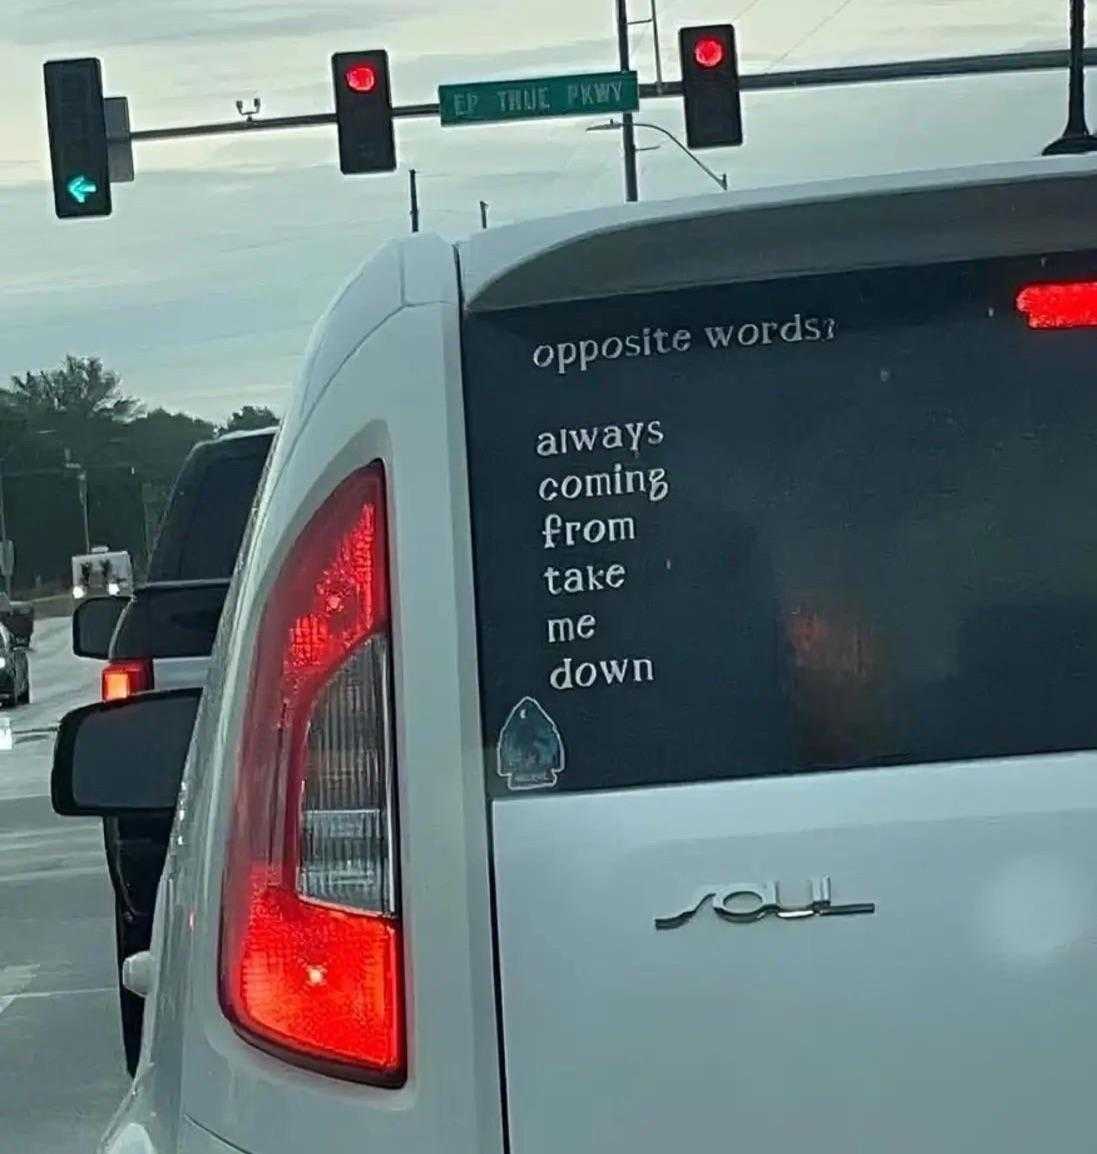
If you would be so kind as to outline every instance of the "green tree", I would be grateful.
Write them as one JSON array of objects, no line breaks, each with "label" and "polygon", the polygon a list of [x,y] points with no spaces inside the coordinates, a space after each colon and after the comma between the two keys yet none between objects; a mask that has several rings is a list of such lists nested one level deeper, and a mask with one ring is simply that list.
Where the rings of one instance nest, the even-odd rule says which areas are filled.
[{"label": "green tree", "polygon": [[102,460],[105,450],[140,411],[140,403],[123,392],[118,374],[106,369],[98,357],[74,357],[69,355],[60,368],[11,376],[9,385],[0,388],[0,427],[3,451],[12,450],[17,459],[38,460],[67,457],[89,464]]},{"label": "green tree", "polygon": [[270,408],[263,406],[245,405],[232,413],[229,419],[220,430],[221,434],[239,431],[263,429],[275,426],[279,423],[279,418]]},{"label": "green tree", "polygon": [[13,374],[8,387],[0,389],[0,403],[8,415],[24,419],[31,425],[44,425],[57,418],[104,419],[114,422],[123,422],[136,416],[140,410],[139,402],[122,392],[120,379],[116,373],[104,369],[101,360],[96,357],[77,358],[69,355],[59,369],[34,372],[28,370],[22,377]]},{"label": "green tree", "polygon": [[126,462],[133,465],[143,480],[170,488],[185,458],[196,443],[211,439],[215,434],[215,428],[211,423],[188,414],[157,408],[131,421],[126,425],[122,435],[123,454]]}]

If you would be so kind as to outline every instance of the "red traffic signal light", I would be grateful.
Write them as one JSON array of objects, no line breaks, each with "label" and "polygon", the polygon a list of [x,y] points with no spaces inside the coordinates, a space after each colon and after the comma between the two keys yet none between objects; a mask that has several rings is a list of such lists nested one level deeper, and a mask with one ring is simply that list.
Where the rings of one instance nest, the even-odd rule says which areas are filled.
[{"label": "red traffic signal light", "polygon": [[734,27],[729,24],[682,28],[679,39],[683,102],[688,146],[695,149],[710,147],[738,145],[743,142],[743,135]]},{"label": "red traffic signal light", "polygon": [[373,90],[376,85],[376,74],[373,68],[368,64],[357,64],[348,68],[344,75],[347,86],[355,92],[367,93]]},{"label": "red traffic signal light", "polygon": [[347,174],[393,171],[396,167],[396,158],[387,53],[383,49],[370,51],[337,53],[332,56],[332,71],[341,172]]},{"label": "red traffic signal light", "polygon": [[712,37],[702,37],[694,43],[693,55],[698,65],[707,69],[714,68],[720,65],[724,59],[726,54],[724,47],[720,40]]}]

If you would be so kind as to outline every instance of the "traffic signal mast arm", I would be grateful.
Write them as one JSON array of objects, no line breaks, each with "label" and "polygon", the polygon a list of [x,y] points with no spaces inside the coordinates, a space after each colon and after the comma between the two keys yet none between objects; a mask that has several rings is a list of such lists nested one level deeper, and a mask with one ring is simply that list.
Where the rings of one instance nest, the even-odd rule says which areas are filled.
[{"label": "traffic signal mast arm", "polygon": [[[387,53],[379,49],[335,55],[332,60],[336,111],[265,119],[253,114],[242,120],[129,131],[125,97],[104,99],[98,58],[46,62],[44,76],[55,210],[59,218],[107,216],[112,211],[111,182],[133,179],[132,143],[337,125],[341,171],[349,174],[391,171],[397,167],[394,120],[435,117],[449,124],[439,102],[391,105]],[[1071,66],[1072,93],[1081,93],[1085,67],[1097,64],[1097,50],[1084,50],[1080,36],[1072,38],[1072,52],[1043,51],[943,58],[738,76],[734,63],[734,29],[728,24],[681,30],[695,39],[682,41],[684,81],[638,85],[632,72],[592,76],[546,78],[513,82],[515,108],[502,115],[469,117],[482,122],[519,118],[510,113],[541,115],[586,115],[587,90],[596,92],[589,111],[635,112],[641,100],[683,98],[688,141],[691,147],[720,147],[742,143],[739,93],[1047,70]],[[1064,142],[1077,152],[1097,144],[1086,132],[1083,141],[1072,137]],[[565,93],[579,93],[579,101],[557,101],[552,95],[561,84]]]},{"label": "traffic signal mast arm", "polygon": [[[784,71],[740,76],[741,91],[768,91],[908,80],[1055,70],[1068,67],[1068,53],[1063,49],[990,55],[952,57],[863,65]],[[334,112],[230,121],[130,131],[129,135],[107,136],[111,143],[137,142],[334,125],[337,119]],[[441,109],[437,102],[393,106],[393,119],[436,118]],[[641,83],[639,88],[641,100],[664,99],[682,96],[680,81],[665,81],[660,89],[655,83]],[[1097,65],[1097,49],[1086,49],[1085,62],[1087,67]]]}]

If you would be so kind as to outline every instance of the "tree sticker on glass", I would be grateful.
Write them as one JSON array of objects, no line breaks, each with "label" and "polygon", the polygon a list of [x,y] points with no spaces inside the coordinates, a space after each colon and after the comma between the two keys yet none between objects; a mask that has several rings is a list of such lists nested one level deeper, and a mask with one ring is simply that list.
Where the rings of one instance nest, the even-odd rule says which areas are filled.
[{"label": "tree sticker on glass", "polygon": [[555,723],[536,700],[528,696],[522,698],[512,709],[500,731],[497,748],[497,773],[506,780],[508,788],[514,791],[553,788],[565,764],[565,753],[561,736]]}]

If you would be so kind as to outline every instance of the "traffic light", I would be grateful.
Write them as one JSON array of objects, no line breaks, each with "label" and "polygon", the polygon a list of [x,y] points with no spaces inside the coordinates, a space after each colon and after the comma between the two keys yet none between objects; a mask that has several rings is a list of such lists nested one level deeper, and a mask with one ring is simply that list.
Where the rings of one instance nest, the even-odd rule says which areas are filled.
[{"label": "traffic light", "polygon": [[682,28],[679,35],[682,82],[687,141],[689,147],[694,149],[743,144],[743,134],[734,28],[729,24]]},{"label": "traffic light", "polygon": [[56,215],[60,218],[110,215],[112,209],[107,140],[100,63],[97,57],[47,62],[44,66],[46,109]]},{"label": "traffic light", "polygon": [[337,53],[332,56],[332,64],[341,171],[345,174],[391,171],[396,168],[396,159],[387,51],[382,50]]}]

